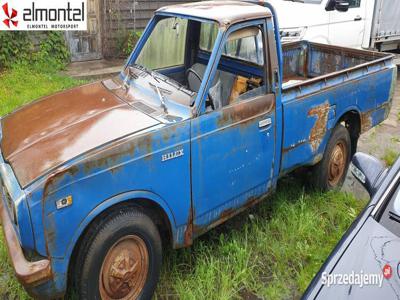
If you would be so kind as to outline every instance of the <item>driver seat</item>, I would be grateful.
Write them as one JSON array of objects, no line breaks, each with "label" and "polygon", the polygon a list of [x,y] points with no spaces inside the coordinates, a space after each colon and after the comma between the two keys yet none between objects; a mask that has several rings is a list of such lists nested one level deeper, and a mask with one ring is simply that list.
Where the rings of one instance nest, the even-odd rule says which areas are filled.
[{"label": "driver seat", "polygon": [[[214,104],[215,109],[225,106],[229,104],[229,98],[235,81],[236,75],[225,71],[217,70],[210,90],[211,97],[213,98]],[[199,91],[201,83],[198,79],[196,75],[189,71],[187,80],[189,89],[197,93]],[[196,63],[191,67],[203,80],[206,67],[206,65]]]}]

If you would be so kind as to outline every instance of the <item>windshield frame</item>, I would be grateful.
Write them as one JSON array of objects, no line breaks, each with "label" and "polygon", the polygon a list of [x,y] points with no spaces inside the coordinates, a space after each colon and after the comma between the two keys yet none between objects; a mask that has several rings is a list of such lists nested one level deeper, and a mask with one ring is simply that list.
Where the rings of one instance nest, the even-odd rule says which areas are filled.
[{"label": "windshield frame", "polygon": [[[214,23],[218,25],[218,34],[215,40],[213,48],[211,54],[210,59],[205,72],[204,77],[199,90],[195,98],[193,106],[187,106],[181,105],[172,100],[166,102],[167,107],[173,103],[186,108],[190,113],[192,117],[195,116],[201,101],[204,90],[209,77],[212,66],[210,62],[215,60],[215,57],[218,51],[220,42],[222,39],[224,31],[221,27],[219,23],[215,20],[196,17],[193,16],[180,14],[163,12],[156,12],[154,16],[150,21],[143,32],[143,33],[126,62],[123,69],[120,74],[120,78],[123,78],[127,68],[135,63],[139,56],[149,37],[153,32],[154,29],[159,21],[168,17],[173,18],[179,18],[206,23]],[[152,71],[157,73],[157,70]]]}]

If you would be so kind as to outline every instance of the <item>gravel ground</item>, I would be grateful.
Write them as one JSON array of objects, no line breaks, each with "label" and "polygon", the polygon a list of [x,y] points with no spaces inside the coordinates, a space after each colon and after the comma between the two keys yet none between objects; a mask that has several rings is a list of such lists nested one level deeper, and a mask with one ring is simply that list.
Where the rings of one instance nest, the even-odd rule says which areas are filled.
[{"label": "gravel ground", "polygon": [[[358,151],[368,153],[382,160],[386,153],[391,150],[400,153],[400,73],[398,73],[398,78],[391,110],[388,118],[384,122],[365,133],[360,137],[358,145]],[[342,190],[353,193],[358,198],[368,198],[369,196],[361,185],[354,178],[349,172]]]}]

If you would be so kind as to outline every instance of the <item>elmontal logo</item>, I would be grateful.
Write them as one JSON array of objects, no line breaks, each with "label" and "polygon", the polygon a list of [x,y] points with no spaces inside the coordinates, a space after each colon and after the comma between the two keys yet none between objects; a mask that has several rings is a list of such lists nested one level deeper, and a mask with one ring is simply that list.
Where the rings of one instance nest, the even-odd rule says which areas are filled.
[{"label": "elmontal logo", "polygon": [[17,0],[0,0],[0,5],[5,18],[0,25],[0,30],[87,30],[87,0],[23,0],[25,1]]},{"label": "elmontal logo", "polygon": [[2,7],[3,10],[7,18],[3,20],[3,23],[9,28],[10,28],[10,24],[13,24],[16,28],[18,25],[18,21],[14,19],[16,18],[18,13],[17,10],[13,9],[11,11],[11,13],[10,13],[8,5],[8,3],[5,3]]}]

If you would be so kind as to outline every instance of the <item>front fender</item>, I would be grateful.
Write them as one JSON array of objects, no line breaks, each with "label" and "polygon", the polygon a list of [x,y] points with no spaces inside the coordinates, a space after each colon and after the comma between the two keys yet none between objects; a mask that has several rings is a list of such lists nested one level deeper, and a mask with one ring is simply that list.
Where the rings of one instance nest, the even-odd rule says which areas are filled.
[{"label": "front fender", "polygon": [[123,193],[115,196],[106,200],[101,203],[87,215],[85,219],[81,222],[79,227],[75,232],[71,241],[66,251],[65,256],[69,260],[76,245],[78,241],[82,235],[84,231],[96,217],[114,205],[128,201],[132,203],[139,199],[146,199],[154,202],[160,206],[168,217],[171,228],[172,237],[175,242],[176,238],[176,224],[174,216],[172,213],[172,211],[166,202],[158,195],[152,192],[148,191],[140,191],[132,191]]}]

